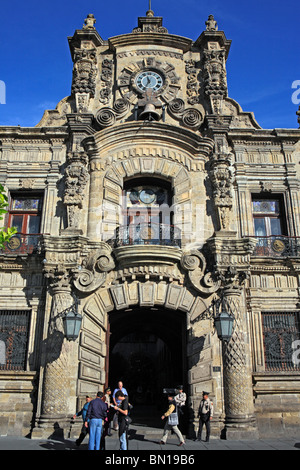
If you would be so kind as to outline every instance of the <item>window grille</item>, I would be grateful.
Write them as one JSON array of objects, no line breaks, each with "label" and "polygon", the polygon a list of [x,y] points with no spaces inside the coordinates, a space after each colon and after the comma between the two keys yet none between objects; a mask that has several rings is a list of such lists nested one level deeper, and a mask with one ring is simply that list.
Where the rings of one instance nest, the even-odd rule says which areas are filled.
[{"label": "window grille", "polygon": [[293,362],[293,353],[295,350],[293,346],[294,341],[300,340],[300,312],[271,312],[262,314],[263,337],[264,341],[265,367],[266,371],[295,371],[300,370],[300,366]]},{"label": "window grille", "polygon": [[30,316],[30,311],[12,310],[0,310],[0,370],[25,370],[26,366],[27,349],[28,345]]}]

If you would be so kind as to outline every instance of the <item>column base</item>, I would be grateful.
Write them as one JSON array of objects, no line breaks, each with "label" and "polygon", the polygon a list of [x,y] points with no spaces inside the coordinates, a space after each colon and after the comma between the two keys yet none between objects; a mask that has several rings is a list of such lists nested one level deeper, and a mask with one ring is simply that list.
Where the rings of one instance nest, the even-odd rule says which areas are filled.
[{"label": "column base", "polygon": [[259,433],[257,428],[256,421],[254,416],[229,416],[231,417],[226,417],[225,422],[225,427],[223,432],[225,440],[255,440],[259,439]]},{"label": "column base", "polygon": [[32,429],[31,436],[32,439],[44,439],[63,440],[69,438],[70,436],[72,425],[71,417],[53,416],[41,416],[38,421],[35,427]]}]

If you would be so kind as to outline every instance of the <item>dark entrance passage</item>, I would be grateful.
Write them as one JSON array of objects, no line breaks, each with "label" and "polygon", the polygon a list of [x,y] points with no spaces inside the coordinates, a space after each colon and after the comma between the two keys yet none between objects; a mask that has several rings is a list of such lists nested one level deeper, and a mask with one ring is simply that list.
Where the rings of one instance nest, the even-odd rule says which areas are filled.
[{"label": "dark entrance passage", "polygon": [[122,311],[115,311],[110,314],[110,339],[109,372],[109,386],[114,389],[118,381],[122,381],[129,394],[129,400],[134,406],[132,413],[135,421],[141,424],[162,426],[160,417],[167,405],[167,401],[163,392],[163,388],[174,388],[179,384],[186,385],[186,321],[184,312],[155,308],[143,308],[139,307]]}]

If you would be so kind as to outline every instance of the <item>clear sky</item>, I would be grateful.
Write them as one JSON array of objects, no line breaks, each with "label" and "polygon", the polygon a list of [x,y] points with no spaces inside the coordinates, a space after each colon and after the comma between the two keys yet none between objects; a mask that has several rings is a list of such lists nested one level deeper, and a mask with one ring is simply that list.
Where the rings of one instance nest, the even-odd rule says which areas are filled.
[{"label": "clear sky", "polygon": [[[263,128],[298,128],[296,112],[300,104],[292,103],[292,96],[295,91],[292,87],[293,82],[298,81],[300,90],[300,34],[299,30],[300,0],[159,0],[152,0],[152,8],[156,16],[163,16],[163,25],[173,34],[196,40],[204,29],[209,14],[213,14],[218,23],[219,29],[225,31],[226,37],[233,41],[227,64],[229,96],[239,102],[244,111],[253,111],[258,122]],[[50,2],[43,0],[16,0],[12,2],[1,0],[0,58],[0,84],[6,88],[5,104],[0,104],[0,125],[35,126],[40,120],[45,109],[53,109],[60,100],[71,93],[72,65],[67,39],[77,29],[81,29],[87,14],[93,13],[97,21],[96,28],[103,39],[131,32],[137,25],[137,16],[145,16],[148,6],[148,0],[54,0]],[[300,91],[296,97],[300,98]]]}]

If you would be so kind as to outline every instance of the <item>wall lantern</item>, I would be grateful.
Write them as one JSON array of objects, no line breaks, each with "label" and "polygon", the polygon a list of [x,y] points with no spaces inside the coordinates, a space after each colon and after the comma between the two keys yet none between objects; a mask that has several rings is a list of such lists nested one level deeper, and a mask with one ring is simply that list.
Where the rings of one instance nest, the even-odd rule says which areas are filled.
[{"label": "wall lantern", "polygon": [[215,326],[218,337],[221,341],[228,342],[230,339],[232,335],[233,326],[234,318],[225,310],[223,310],[215,317],[214,322],[214,326]]},{"label": "wall lantern", "polygon": [[82,320],[82,316],[78,313],[78,303],[76,298],[74,305],[67,309],[62,313],[62,317],[64,333],[68,341],[75,341],[78,337],[80,332]]},{"label": "wall lantern", "polygon": [[191,322],[194,323],[205,319],[209,319],[214,321],[214,326],[218,337],[220,341],[225,342],[229,342],[232,335],[234,322],[234,316],[231,308],[223,293],[222,292],[220,298],[214,299],[209,307],[201,314]]}]

